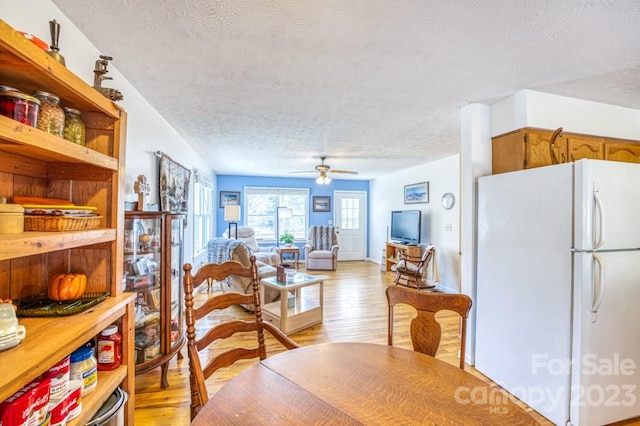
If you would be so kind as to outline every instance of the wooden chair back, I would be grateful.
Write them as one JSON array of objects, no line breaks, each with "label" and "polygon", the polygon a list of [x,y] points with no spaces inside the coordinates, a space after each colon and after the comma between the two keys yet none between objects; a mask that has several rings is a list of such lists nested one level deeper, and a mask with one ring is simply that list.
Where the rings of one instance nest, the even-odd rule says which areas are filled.
[{"label": "wooden chair back", "polygon": [[395,305],[402,303],[412,306],[417,312],[417,316],[410,323],[410,334],[414,350],[431,356],[435,356],[441,340],[441,327],[434,314],[442,310],[449,310],[461,315],[461,329],[460,368],[464,370],[466,337],[466,323],[472,304],[471,298],[463,294],[447,294],[422,291],[396,286],[389,286],[386,291],[388,303],[388,345],[393,346],[393,336],[394,322],[393,318]]},{"label": "wooden chair back", "polygon": [[[250,266],[246,267],[237,261],[229,261],[219,264],[208,264],[201,267],[196,274],[192,276],[192,265],[187,263],[183,267],[184,272],[185,314],[187,329],[187,348],[189,363],[191,398],[191,420],[197,413],[209,399],[205,381],[218,369],[229,366],[242,359],[258,358],[263,361],[267,356],[264,332],[266,330],[287,349],[293,349],[299,346],[273,325],[263,321],[260,302],[260,290],[255,256],[250,257]],[[230,292],[213,296],[208,299],[198,308],[194,308],[193,290],[208,280],[222,281],[231,275],[250,278],[252,282],[252,294],[243,294]],[[251,321],[236,319],[217,323],[198,338],[196,334],[196,323],[212,312],[223,310],[235,305],[251,305],[255,305],[254,317]],[[244,339],[242,347],[234,347],[221,352],[211,357],[212,350],[206,350],[206,359],[199,354],[217,340],[228,338],[239,332],[255,332],[256,345],[249,347]]]}]

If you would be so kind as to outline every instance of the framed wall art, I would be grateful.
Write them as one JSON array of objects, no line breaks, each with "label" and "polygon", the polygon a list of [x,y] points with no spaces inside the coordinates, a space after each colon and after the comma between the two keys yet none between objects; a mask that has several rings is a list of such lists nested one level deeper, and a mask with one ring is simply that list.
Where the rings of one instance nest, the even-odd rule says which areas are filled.
[{"label": "framed wall art", "polygon": [[191,172],[186,168],[162,153],[160,160],[160,176],[159,180],[160,186],[160,207],[162,211],[178,212],[185,213],[188,211],[188,193],[190,176]]},{"label": "framed wall art", "polygon": [[331,212],[330,197],[328,196],[313,196],[312,200],[313,208],[313,212]]},{"label": "framed wall art", "polygon": [[423,203],[429,203],[429,182],[421,182],[423,183],[418,183],[404,186],[404,204]]},{"label": "framed wall art", "polygon": [[220,191],[220,197],[219,208],[223,208],[227,205],[240,205],[240,192],[224,191]]}]

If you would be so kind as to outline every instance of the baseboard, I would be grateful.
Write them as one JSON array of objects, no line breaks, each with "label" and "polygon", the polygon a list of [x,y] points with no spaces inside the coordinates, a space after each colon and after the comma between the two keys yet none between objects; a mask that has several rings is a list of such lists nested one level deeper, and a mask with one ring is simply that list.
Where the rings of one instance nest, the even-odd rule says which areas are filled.
[{"label": "baseboard", "polygon": [[435,283],[435,290],[441,293],[457,294],[459,293],[439,283]]}]

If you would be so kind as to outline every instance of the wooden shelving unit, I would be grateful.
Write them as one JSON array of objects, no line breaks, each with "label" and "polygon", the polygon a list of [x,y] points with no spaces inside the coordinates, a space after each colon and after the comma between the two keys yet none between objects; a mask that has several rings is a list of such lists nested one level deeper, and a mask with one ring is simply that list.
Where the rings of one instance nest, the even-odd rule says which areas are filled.
[{"label": "wooden shelving unit", "polygon": [[422,247],[417,245],[408,245],[400,244],[389,241],[386,244],[386,271],[392,271],[392,267],[397,264],[401,257],[402,253],[405,253],[409,256],[421,258],[422,254]]},{"label": "wooden shelving unit", "polygon": [[0,19],[0,82],[27,93],[42,90],[59,95],[62,105],[80,109],[86,128],[86,146],[78,145],[0,115],[0,195],[10,198],[15,195],[24,195],[67,199],[78,205],[94,205],[102,217],[99,229],[62,232],[28,232],[0,235],[0,298],[16,299],[45,293],[49,279],[53,274],[73,271],[86,274],[88,279],[87,292],[109,292],[106,300],[82,313],[64,317],[20,318],[19,322],[26,327],[26,338],[17,346],[0,353],[0,401],[4,400],[48,369],[71,352],[96,336],[108,325],[118,322],[123,339],[123,366],[113,371],[100,373],[96,390],[83,399],[83,410],[79,417],[68,423],[74,425],[85,424],[119,385],[130,395],[125,410],[126,423],[133,423],[134,380],[133,327],[135,296],[122,291],[122,246],[124,215],[123,193],[126,114],[119,106],[107,99]]}]

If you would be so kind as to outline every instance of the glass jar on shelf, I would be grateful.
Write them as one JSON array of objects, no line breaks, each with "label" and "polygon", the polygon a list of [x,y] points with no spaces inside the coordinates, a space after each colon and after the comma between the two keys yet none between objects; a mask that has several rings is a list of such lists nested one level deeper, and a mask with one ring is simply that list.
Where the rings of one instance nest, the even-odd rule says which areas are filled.
[{"label": "glass jar on shelf", "polygon": [[0,115],[8,117],[30,126],[33,127],[37,127],[37,119],[40,106],[40,101],[34,97],[17,91],[17,90],[7,86],[0,86]]},{"label": "glass jar on shelf", "polygon": [[37,91],[32,94],[33,96],[40,100],[41,105],[38,113],[37,128],[56,136],[63,137],[63,133],[65,122],[65,115],[63,109],[59,104],[60,100],[59,97],[47,92],[41,91]]},{"label": "glass jar on shelf", "polygon": [[65,122],[63,132],[64,139],[80,145],[85,145],[85,125],[82,120],[80,111],[76,109],[68,107],[63,107],[65,118]]}]

